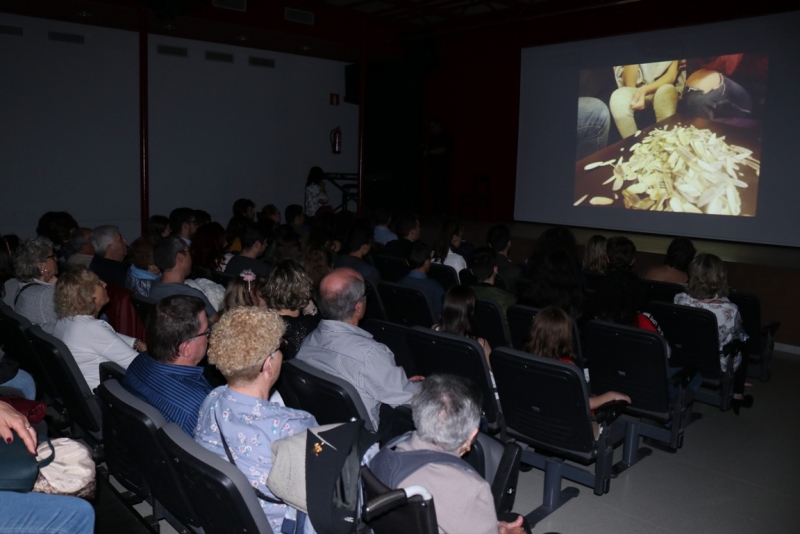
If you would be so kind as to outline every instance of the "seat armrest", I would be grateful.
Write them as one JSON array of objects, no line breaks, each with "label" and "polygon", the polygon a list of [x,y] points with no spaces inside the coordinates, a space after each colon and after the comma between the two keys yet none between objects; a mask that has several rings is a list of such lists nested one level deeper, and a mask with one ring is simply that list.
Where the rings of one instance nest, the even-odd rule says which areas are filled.
[{"label": "seat armrest", "polygon": [[762,327],[762,334],[767,335],[774,336],[781,325],[781,321],[772,321]]},{"label": "seat armrest", "polygon": [[115,362],[104,362],[99,365],[100,384],[110,379],[115,379],[121,384],[127,371]]},{"label": "seat armrest", "polygon": [[397,489],[383,494],[367,502],[364,507],[363,516],[364,520],[368,523],[378,516],[393,510],[407,503],[407,498],[405,490],[401,489]]},{"label": "seat armrest", "polygon": [[515,500],[522,451],[520,446],[515,443],[506,443],[496,472],[494,478],[491,482],[491,486],[497,514],[501,514],[509,512],[512,510]]},{"label": "seat armrest", "polygon": [[693,377],[697,374],[698,370],[697,366],[693,365],[687,365],[681,369],[681,370],[671,377],[669,381],[671,385],[680,385],[681,388],[686,388],[689,383]]},{"label": "seat armrest", "polygon": [[594,410],[594,415],[591,419],[599,423],[603,423],[607,426],[609,426],[622,414],[624,410],[629,404],[622,400],[614,400],[616,401],[611,401],[600,406]]}]

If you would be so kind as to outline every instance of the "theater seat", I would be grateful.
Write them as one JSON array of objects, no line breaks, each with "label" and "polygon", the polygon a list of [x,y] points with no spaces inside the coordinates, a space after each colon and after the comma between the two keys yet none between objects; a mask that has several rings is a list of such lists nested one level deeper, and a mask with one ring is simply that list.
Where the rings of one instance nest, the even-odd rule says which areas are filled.
[{"label": "theater seat", "polygon": [[392,283],[382,282],[378,288],[381,299],[386,310],[388,320],[395,323],[410,327],[415,326],[431,327],[435,321],[428,300],[422,292],[416,289]]},{"label": "theater seat", "polygon": [[453,286],[459,285],[459,278],[454,268],[448,265],[436,263],[430,263],[430,269],[427,274],[428,277],[438,282],[442,286],[445,291],[449,290]]},{"label": "theater seat", "polygon": [[158,301],[134,293],[130,297],[130,301],[137,313],[142,323],[146,325],[148,316],[152,310],[154,310]]},{"label": "theater seat", "polygon": [[145,327],[130,299],[134,293],[128,289],[112,284],[107,284],[106,288],[109,299],[109,303],[104,310],[110,324],[114,329],[118,333],[146,341],[146,336]]}]

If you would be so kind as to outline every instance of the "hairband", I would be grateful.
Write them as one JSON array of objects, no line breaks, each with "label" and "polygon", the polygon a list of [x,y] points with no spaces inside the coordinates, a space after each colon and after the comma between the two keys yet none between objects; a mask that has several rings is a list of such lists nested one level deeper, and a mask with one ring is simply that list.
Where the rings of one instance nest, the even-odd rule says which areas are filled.
[{"label": "hairband", "polygon": [[256,276],[252,270],[246,269],[241,272],[239,276],[245,281],[247,282],[248,286],[248,292],[251,291],[250,283],[256,279]]}]

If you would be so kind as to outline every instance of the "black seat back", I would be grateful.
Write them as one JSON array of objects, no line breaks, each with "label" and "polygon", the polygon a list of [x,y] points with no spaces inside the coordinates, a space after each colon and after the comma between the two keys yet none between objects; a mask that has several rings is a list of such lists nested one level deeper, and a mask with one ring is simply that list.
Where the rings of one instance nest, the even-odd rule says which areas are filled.
[{"label": "black seat back", "polygon": [[366,522],[375,534],[438,534],[438,526],[433,498],[427,500],[418,494],[409,498],[403,489],[393,490],[384,485],[366,466],[362,466],[360,474],[366,503],[364,517]]},{"label": "black seat back", "polygon": [[686,288],[679,284],[642,279],[642,284],[645,288],[647,301],[656,301],[669,303],[673,303],[675,295],[685,292]]},{"label": "black seat back", "polygon": [[469,268],[465,268],[458,272],[461,285],[473,285],[478,283],[477,277],[471,272]]},{"label": "black seat back", "polygon": [[91,433],[96,440],[102,440],[102,420],[99,405],[95,396],[89,387],[70,351],[62,341],[46,333],[38,326],[33,326],[27,330],[27,336],[47,373],[54,380],[54,385],[72,420],[81,430]]},{"label": "black seat back", "polygon": [[288,405],[298,403],[290,407],[304,410],[312,414],[320,425],[346,422],[359,419],[365,420],[365,428],[371,431],[375,431],[368,413],[356,388],[344,380],[333,376],[310,365],[305,362],[294,359],[284,363],[282,370],[282,379],[284,386],[290,390],[292,399],[283,399]]},{"label": "black seat back", "polygon": [[122,467],[132,466],[138,468],[135,474],[144,479],[156,500],[180,522],[187,525],[200,526],[195,512],[191,504],[193,496],[186,493],[182,482],[157,437],[157,430],[166,425],[165,419],[157,409],[128,392],[118,381],[113,379],[103,382],[98,389],[98,395],[102,401],[103,427],[104,431],[104,448],[111,472],[117,477],[113,468],[115,464]]},{"label": "black seat back", "polygon": [[459,285],[459,280],[458,275],[452,266],[436,263],[431,263],[427,276],[432,279],[437,281],[442,286],[445,291],[449,290],[453,286]]},{"label": "black seat back", "polygon": [[431,327],[435,321],[428,300],[420,290],[391,283],[381,282],[378,289],[386,311],[388,320],[408,327],[415,326]]},{"label": "black seat back", "polygon": [[742,319],[743,327],[749,337],[747,344],[748,354],[752,356],[758,356],[762,354],[762,325],[760,300],[757,296],[738,292],[732,290],[729,294],[729,300],[737,306]]},{"label": "black seat back", "polygon": [[204,448],[190,437],[175,423],[170,423],[157,430],[158,438],[187,494],[191,496],[193,508],[197,511],[198,521],[205,534],[251,534],[273,532],[247,477],[235,466]]},{"label": "black seat back", "polygon": [[638,410],[666,414],[670,408],[670,398],[667,383],[667,347],[665,339],[655,332],[601,321],[589,321],[581,327],[584,354],[590,372],[592,393],[599,395],[611,390],[627,394],[631,399],[631,407]]},{"label": "black seat back", "polygon": [[136,312],[143,324],[147,325],[147,318],[151,311],[153,311],[158,301],[145,297],[136,293],[130,296],[131,303],[136,311]]},{"label": "black seat back", "polygon": [[223,286],[223,287],[227,288],[228,285],[236,276],[232,274],[218,271],[213,271],[211,275],[211,279],[216,283]]},{"label": "black seat back", "polygon": [[413,359],[407,338],[408,327],[385,321],[368,320],[360,322],[359,327],[370,333],[376,341],[385,345],[393,352],[396,365],[403,367],[407,377],[411,377],[417,374],[415,370]]},{"label": "black seat back", "polygon": [[590,293],[595,291],[606,280],[606,276],[605,274],[588,271],[582,271],[581,274],[585,282],[585,289],[589,291]]},{"label": "black seat back", "polygon": [[409,266],[404,259],[379,255],[374,257],[374,262],[375,266],[379,272],[382,280],[386,282],[396,282],[408,274],[410,270]]},{"label": "black seat back", "polygon": [[6,355],[19,363],[20,368],[32,375],[36,383],[38,391],[42,392],[55,399],[59,396],[54,384],[35,352],[26,334],[26,330],[33,326],[26,318],[18,314],[11,308],[0,301],[0,344]]},{"label": "black seat back", "polygon": [[367,290],[367,302],[365,314],[365,319],[372,319],[380,321],[386,321],[387,319],[385,308],[378,290],[368,279],[364,279]]},{"label": "black seat back", "polygon": [[520,305],[515,305],[508,308],[507,316],[511,337],[511,341],[513,348],[521,350],[529,335],[534,318],[541,309],[528,306]]},{"label": "black seat back", "polygon": [[645,308],[655,317],[672,349],[672,354],[669,365],[678,366],[695,365],[705,378],[720,379],[719,342],[717,321],[714,314],[708,310],[687,306],[657,302],[649,302]]},{"label": "black seat back", "polygon": [[508,348],[500,348],[492,352],[492,365],[504,418],[509,433],[524,436],[526,441],[534,446],[569,457],[590,458],[596,445],[589,415],[588,392],[582,370],[575,365],[532,355]]},{"label": "black seat back", "polygon": [[483,349],[477,341],[466,337],[447,334],[415,326],[408,331],[408,343],[414,358],[415,368],[420,375],[426,376],[438,373],[443,373],[461,376],[470,380],[479,388],[483,396],[483,409],[490,425],[498,426],[500,416],[486,358]]},{"label": "black seat back", "polygon": [[503,346],[511,346],[510,335],[507,328],[502,309],[495,301],[491,300],[478,298],[476,302],[475,317],[479,335],[487,340],[492,348]]}]

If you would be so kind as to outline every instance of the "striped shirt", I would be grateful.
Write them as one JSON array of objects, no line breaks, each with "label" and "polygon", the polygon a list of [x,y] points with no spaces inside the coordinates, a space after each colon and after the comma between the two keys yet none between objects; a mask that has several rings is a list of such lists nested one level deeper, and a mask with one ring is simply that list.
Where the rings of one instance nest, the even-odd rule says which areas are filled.
[{"label": "striped shirt", "polygon": [[212,389],[203,375],[203,367],[193,367],[162,363],[155,360],[145,352],[136,357],[128,368],[122,385],[136,397],[150,404],[160,411],[167,422],[175,422],[190,436],[194,435],[200,408],[203,402]]}]

